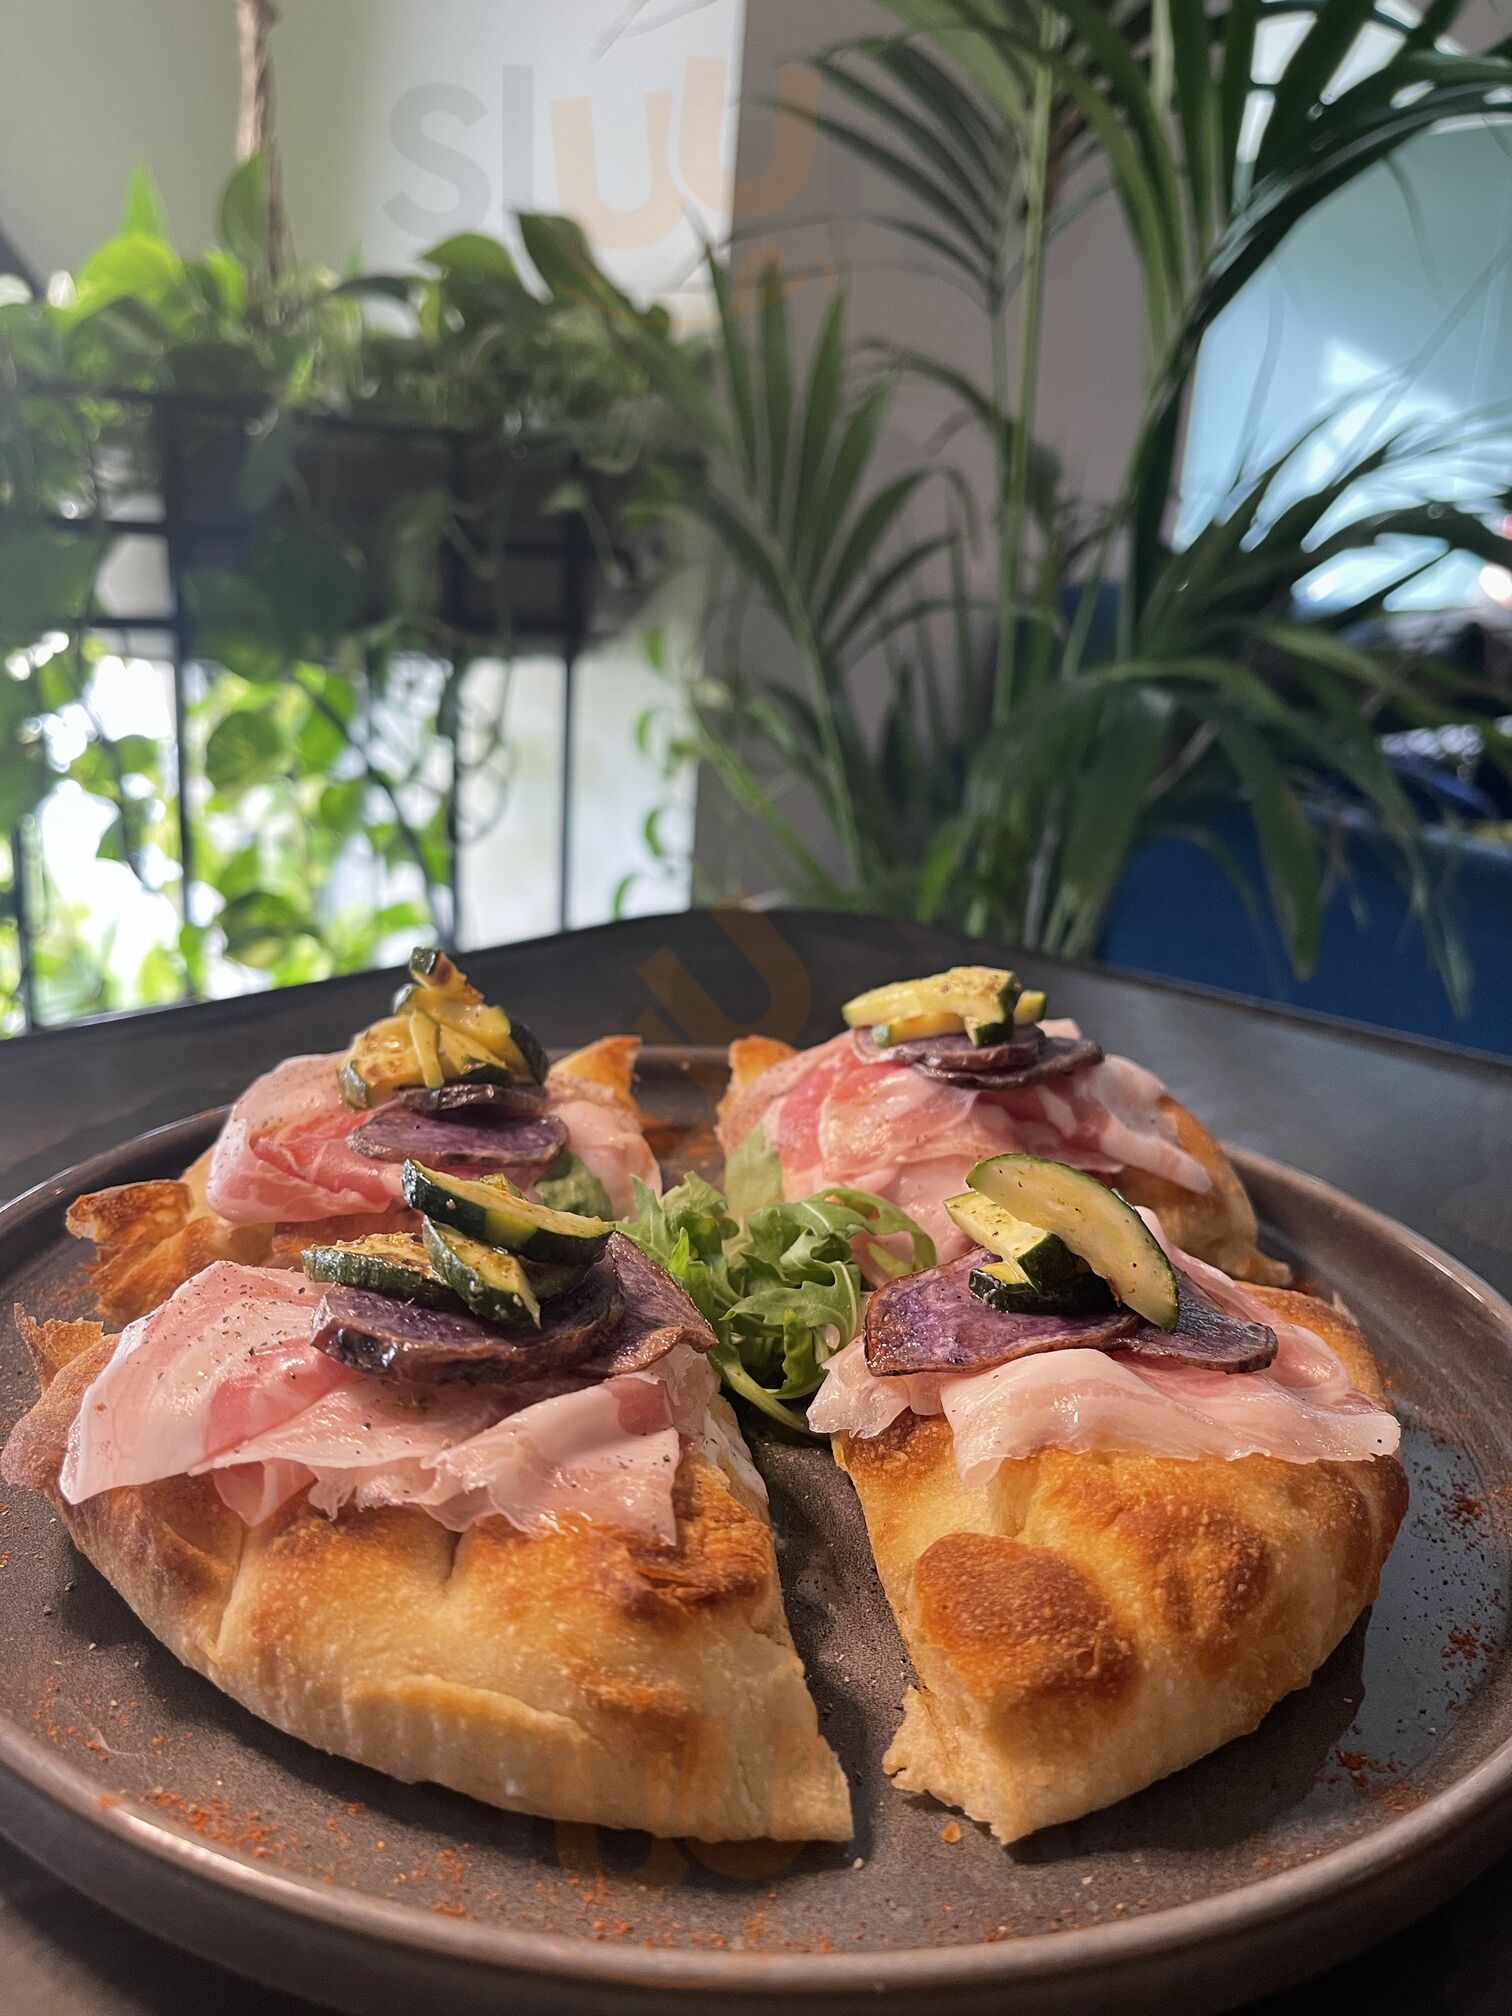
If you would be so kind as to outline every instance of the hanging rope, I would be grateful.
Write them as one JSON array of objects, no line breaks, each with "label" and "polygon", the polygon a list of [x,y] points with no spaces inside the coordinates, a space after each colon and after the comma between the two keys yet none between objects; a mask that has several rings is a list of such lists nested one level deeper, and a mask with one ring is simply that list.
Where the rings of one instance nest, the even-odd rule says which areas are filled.
[{"label": "hanging rope", "polygon": [[255,155],[262,155],[266,179],[268,265],[270,278],[277,278],[286,263],[287,231],[281,162],[275,128],[275,94],[272,61],[272,32],[280,16],[273,0],[236,0],[240,55],[240,98],[237,143],[237,161],[244,162]]}]

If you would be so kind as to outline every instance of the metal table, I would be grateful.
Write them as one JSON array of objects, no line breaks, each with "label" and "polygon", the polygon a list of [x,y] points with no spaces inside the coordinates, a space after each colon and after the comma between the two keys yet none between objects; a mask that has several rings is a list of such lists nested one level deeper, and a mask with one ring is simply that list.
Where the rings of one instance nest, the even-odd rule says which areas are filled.
[{"label": "metal table", "polygon": [[[1512,1296],[1512,1064],[1141,980],[1035,960],[1033,977],[1051,987],[1053,1012],[1074,1015],[1103,1042],[1154,1068],[1217,1134],[1320,1176],[1429,1236]],[[801,1044],[833,1032],[841,1000],[868,984],[965,960],[1011,962],[1011,955],[940,932],[870,918],[726,912],[646,919],[470,956],[468,971],[556,1047],[626,1028],[657,1042],[721,1043],[751,1028]],[[7,1198],[74,1162],[154,1125],[232,1098],[254,1074],[293,1052],[338,1048],[354,1028],[385,1010],[396,976],[371,975],[35,1035],[0,1046],[0,1197]],[[256,1987],[160,1943],[80,1898],[0,1841],[0,2004],[22,2016],[148,2016],[207,2005],[223,2016],[296,2016],[312,2006]],[[1503,1863],[1439,1911],[1346,1966],[1260,2006],[1267,2016],[1330,2016],[1342,1996],[1384,2009],[1430,2008],[1439,2016],[1501,2016],[1512,1971],[1512,1863]]]}]

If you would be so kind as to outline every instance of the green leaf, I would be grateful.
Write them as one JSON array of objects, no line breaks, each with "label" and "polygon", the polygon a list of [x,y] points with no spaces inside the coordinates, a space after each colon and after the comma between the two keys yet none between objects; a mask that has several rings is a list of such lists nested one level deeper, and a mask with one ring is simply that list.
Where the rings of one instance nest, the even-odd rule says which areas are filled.
[{"label": "green leaf", "polygon": [[[718,1342],[709,1356],[729,1390],[799,1432],[806,1425],[798,1405],[819,1389],[827,1359],[854,1335],[859,1321],[862,1283],[857,1248],[880,1277],[934,1265],[934,1244],[898,1207],[867,1193],[838,1187],[797,1203],[771,1202],[751,1207],[743,1225],[732,1216],[727,1198],[695,1174],[659,1199],[640,1181],[633,1182],[635,1209],[621,1228],[682,1285],[715,1330]],[[770,1153],[760,1146],[739,1164],[746,1187],[769,1188],[773,1180]]]},{"label": "green leaf", "polygon": [[71,627],[82,619],[90,600],[95,579],[107,551],[106,543],[98,537],[71,533],[0,517],[0,652],[33,645],[46,631]]},{"label": "green leaf", "polygon": [[253,155],[236,169],[226,186],[220,201],[218,216],[219,242],[249,273],[263,273],[268,265],[269,206],[265,163],[260,155]]},{"label": "green leaf", "polygon": [[144,162],[138,161],[133,167],[130,176],[122,226],[124,232],[168,240],[170,236],[167,217],[157,188],[150,171]]},{"label": "green leaf", "polygon": [[9,738],[0,747],[0,836],[8,835],[22,818],[36,810],[53,786],[55,779],[46,762],[45,751],[40,741]]},{"label": "green leaf", "polygon": [[775,262],[765,268],[761,277],[759,314],[763,436],[765,454],[766,512],[769,524],[775,527],[782,521],[789,447],[792,401],[792,376],[789,333],[782,270]]},{"label": "green leaf", "polygon": [[797,554],[804,552],[808,529],[818,502],[818,478],[827,455],[839,411],[844,360],[845,294],[836,290],[813,352],[801,404],[802,438],[790,523],[790,548]]},{"label": "green leaf", "polygon": [[420,263],[433,267],[448,277],[459,276],[515,286],[521,285],[515,261],[503,243],[479,233],[467,232],[450,237],[420,255]]},{"label": "green leaf", "polygon": [[737,1218],[744,1218],[761,1207],[782,1201],[783,1185],[780,1158],[767,1141],[764,1131],[759,1125],[752,1129],[726,1158],[724,1172],[725,1191],[730,1212]]},{"label": "green leaf", "polygon": [[1321,916],[1321,886],[1315,841],[1309,824],[1279,762],[1256,731],[1232,718],[1218,722],[1218,738],[1250,800],[1271,896],[1291,958],[1299,973],[1308,974],[1315,960]]},{"label": "green leaf", "polygon": [[211,733],[206,748],[205,771],[214,789],[225,792],[239,791],[288,771],[290,752],[284,734],[268,709],[246,709],[227,714]]},{"label": "green leaf", "polygon": [[224,936],[228,956],[239,963],[259,969],[273,968],[295,940],[312,933],[313,927],[306,911],[287,897],[266,889],[253,889],[228,902],[216,920]]}]

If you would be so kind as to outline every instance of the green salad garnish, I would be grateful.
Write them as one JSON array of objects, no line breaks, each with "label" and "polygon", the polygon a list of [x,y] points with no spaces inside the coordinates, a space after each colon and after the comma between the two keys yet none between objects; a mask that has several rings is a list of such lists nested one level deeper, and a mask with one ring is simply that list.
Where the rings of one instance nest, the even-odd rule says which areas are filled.
[{"label": "green salad garnish", "polygon": [[907,1214],[872,1193],[836,1186],[801,1201],[766,1204],[737,1220],[720,1191],[694,1173],[660,1199],[636,1180],[634,1213],[620,1228],[679,1282],[714,1328],[719,1340],[710,1357],[730,1391],[791,1430],[809,1434],[804,1408],[823,1381],[825,1363],[857,1333],[864,1283],[858,1248],[873,1276],[895,1277],[935,1265],[934,1243]]}]

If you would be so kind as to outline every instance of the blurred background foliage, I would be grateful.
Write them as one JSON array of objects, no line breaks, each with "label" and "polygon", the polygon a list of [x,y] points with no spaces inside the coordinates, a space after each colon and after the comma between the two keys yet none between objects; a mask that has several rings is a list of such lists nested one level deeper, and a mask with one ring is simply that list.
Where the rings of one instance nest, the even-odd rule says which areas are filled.
[{"label": "blurred background foliage", "polygon": [[[1504,122],[1512,111],[1509,45],[1467,54],[1452,39],[1465,6],[1437,0],[1409,24],[1363,0],[1266,7],[1255,0],[882,0],[900,31],[833,47],[815,60],[828,91],[814,121],[894,197],[884,222],[927,261],[942,316],[976,315],[986,367],[978,378],[918,349],[848,343],[842,292],[806,355],[797,355],[790,301],[775,269],[742,315],[722,274],[722,375],[708,390],[672,358],[711,454],[687,503],[718,537],[732,588],[696,691],[696,750],[742,813],[768,831],[783,889],[801,900],[916,916],[1060,953],[1091,954],[1131,853],[1161,835],[1195,839],[1276,917],[1295,968],[1313,964],[1329,875],[1342,872],[1341,823],[1364,809],[1385,835],[1431,955],[1457,1001],[1467,976],[1421,841],[1425,814],[1382,748],[1383,732],[1473,723],[1487,762],[1512,776],[1512,692],[1391,635],[1396,598],[1452,551],[1508,568],[1507,406],[1464,423],[1393,425],[1391,385],[1357,428],[1345,466],[1319,481],[1304,433],[1280,457],[1241,466],[1191,537],[1173,540],[1179,443],[1204,335],[1292,230],[1332,196],[1415,138],[1457,120]],[[1039,437],[1040,360],[1057,337],[1044,282],[1053,241],[1092,201],[1117,204],[1133,256],[1142,315],[1127,337],[1143,359],[1144,405],[1111,506],[1080,497]],[[895,388],[928,379],[983,442],[991,485],[974,498],[933,459],[875,476]],[[1369,590],[1324,609],[1309,601],[1308,581],[1341,554],[1374,558]],[[1235,801],[1249,808],[1263,873],[1257,889],[1214,828]],[[1279,60],[1261,60],[1260,35],[1273,14],[1294,28]],[[1359,62],[1367,29],[1381,53]]]},{"label": "blurred background foliage", "polygon": [[[226,189],[211,250],[181,254],[145,174],[133,182],[122,231],[39,300],[15,289],[0,305],[0,829],[11,834],[63,790],[90,801],[100,847],[180,914],[127,975],[34,863],[0,887],[0,1022],[16,1023],[16,899],[27,905],[48,1017],[368,964],[418,930],[453,930],[459,831],[456,750],[497,747],[498,707],[469,707],[470,668],[516,651],[565,541],[576,541],[617,621],[666,562],[674,522],[711,544],[705,648],[667,664],[669,707],[641,724],[641,751],[675,776],[693,765],[750,834],[759,883],[694,865],[694,894],[786,897],[946,923],[1055,953],[1093,953],[1131,856],[1171,835],[1201,846],[1277,924],[1295,969],[1313,964],[1329,889],[1349,872],[1342,833],[1363,816],[1383,839],[1429,952],[1456,1002],[1468,977],[1423,835],[1453,812],[1404,778],[1387,738],[1452,728],[1512,778],[1507,685],[1393,626],[1397,601],[1452,551],[1512,574],[1506,446],[1511,406],[1447,425],[1393,422],[1390,386],[1354,429],[1345,461],[1319,477],[1308,434],[1241,466],[1176,539],[1178,457],[1204,337],[1280,246],[1320,206],[1423,134],[1512,114],[1512,47],[1462,48],[1463,0],[1435,0],[1409,23],[1365,0],[882,0],[898,28],[815,53],[822,90],[805,115],[892,197],[883,222],[927,267],[911,281],[980,329],[978,374],[920,348],[851,339],[843,284],[802,340],[787,273],[709,258],[715,337],[692,345],[609,281],[575,223],[534,213],[515,219],[521,252],[471,232],[433,247],[414,272],[337,275],[288,262],[261,154]],[[1042,439],[1042,361],[1056,337],[1046,271],[1059,236],[1093,203],[1115,207],[1135,266],[1142,404],[1111,504],[1082,496]],[[163,599],[181,615],[187,664],[164,737],[123,729],[107,701],[134,647],[111,636],[122,521],[160,499],[177,529]],[[976,437],[985,485],[930,452],[899,467],[886,448],[900,388],[925,381],[950,405],[949,438]],[[1322,605],[1308,587],[1330,561],[1367,555],[1370,586]],[[643,836],[654,872],[678,872],[654,811]],[[1224,834],[1237,804],[1256,841],[1249,870]]]},{"label": "blurred background foliage", "polygon": [[[128,971],[35,859],[20,893],[35,942],[30,974],[43,1020],[234,987],[264,974],[276,985],[374,964],[386,946],[453,929],[458,825],[456,748],[486,764],[503,731],[495,714],[469,708],[469,668],[481,657],[504,659],[554,615],[567,541],[582,545],[587,596],[625,613],[664,559],[656,535],[683,422],[654,386],[643,356],[677,348],[665,309],[637,307],[601,274],[575,224],[542,214],[517,220],[527,267],[499,241],[470,233],[434,246],[415,273],[346,275],[280,264],[263,160],[240,167],[219,204],[217,243],[197,257],[178,251],[146,171],[134,178],[121,231],[39,299],[12,282],[0,318],[0,833],[11,835],[65,787],[105,809],[98,858],[126,863],[146,891],[178,900],[179,922]],[[112,731],[101,691],[131,668],[140,704],[169,641],[111,634],[123,559],[180,625],[187,666],[166,735]],[[0,853],[0,1028],[18,1024],[17,862]],[[175,748],[182,752],[193,887],[183,890]],[[168,521],[167,554],[128,554],[160,506]]]}]

